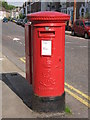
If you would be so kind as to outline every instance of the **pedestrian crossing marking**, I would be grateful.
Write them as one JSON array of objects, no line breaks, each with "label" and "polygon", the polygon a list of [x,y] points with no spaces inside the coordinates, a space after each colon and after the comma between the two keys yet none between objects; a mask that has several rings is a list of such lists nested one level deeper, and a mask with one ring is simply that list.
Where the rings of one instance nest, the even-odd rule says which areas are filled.
[{"label": "pedestrian crossing marking", "polygon": [[[87,100],[87,101],[75,94],[75,93],[71,92],[70,90],[72,90],[80,95],[86,99],[90,101],[90,96],[87,95],[80,91],[81,91],[73,87],[74,87],[65,82],[65,86],[68,87],[68,89],[66,87],[65,90],[69,94],[74,97],[76,99],[88,107],[88,108],[90,108],[90,105]],[[20,58],[21,61],[24,63],[26,63],[26,58],[25,57]],[[69,90],[69,89],[71,89]]]}]

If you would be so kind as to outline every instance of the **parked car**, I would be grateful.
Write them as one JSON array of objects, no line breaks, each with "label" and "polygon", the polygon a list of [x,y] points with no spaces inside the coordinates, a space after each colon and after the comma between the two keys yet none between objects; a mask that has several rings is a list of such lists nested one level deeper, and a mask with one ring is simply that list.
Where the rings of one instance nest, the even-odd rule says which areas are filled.
[{"label": "parked car", "polygon": [[13,22],[13,18],[11,18],[10,21]]},{"label": "parked car", "polygon": [[14,18],[13,17],[12,22],[16,22],[15,23],[18,21],[16,20],[18,19]]},{"label": "parked car", "polygon": [[3,23],[4,21],[5,23],[9,21],[8,20],[5,16],[3,19]]},{"label": "parked car", "polygon": [[90,37],[90,20],[83,20],[85,19],[82,20],[80,19],[75,21],[73,26],[72,29],[72,35],[75,35],[84,36],[86,39]]},{"label": "parked car", "polygon": [[18,25],[22,25],[23,21],[23,19],[18,19],[17,22]]},{"label": "parked car", "polygon": [[25,27],[25,25],[28,21],[26,16],[23,20],[22,26]]}]

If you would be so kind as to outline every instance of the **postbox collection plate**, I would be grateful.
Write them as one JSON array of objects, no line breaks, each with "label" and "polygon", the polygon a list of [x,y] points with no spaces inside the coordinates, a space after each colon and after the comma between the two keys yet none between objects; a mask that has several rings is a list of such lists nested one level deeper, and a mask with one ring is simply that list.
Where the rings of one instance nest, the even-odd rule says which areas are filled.
[{"label": "postbox collection plate", "polygon": [[41,43],[41,55],[44,56],[51,56],[52,52],[52,41],[50,40],[42,40]]}]

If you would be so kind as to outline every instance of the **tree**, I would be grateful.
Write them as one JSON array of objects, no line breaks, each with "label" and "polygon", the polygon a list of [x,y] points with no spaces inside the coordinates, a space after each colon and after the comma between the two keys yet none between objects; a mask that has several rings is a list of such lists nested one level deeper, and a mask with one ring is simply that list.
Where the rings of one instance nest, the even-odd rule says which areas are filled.
[{"label": "tree", "polygon": [[19,17],[20,19],[24,19],[26,17],[21,13],[20,12]]},{"label": "tree", "polygon": [[0,0],[0,8],[2,6],[2,2]]},{"label": "tree", "polygon": [[5,1],[3,1],[1,2],[0,0],[0,4],[2,4],[2,8],[3,7],[7,10],[11,10],[15,8],[15,6],[11,5],[7,5],[9,4]]},{"label": "tree", "polygon": [[86,12],[85,17],[86,19],[90,19],[90,13],[88,12]]}]

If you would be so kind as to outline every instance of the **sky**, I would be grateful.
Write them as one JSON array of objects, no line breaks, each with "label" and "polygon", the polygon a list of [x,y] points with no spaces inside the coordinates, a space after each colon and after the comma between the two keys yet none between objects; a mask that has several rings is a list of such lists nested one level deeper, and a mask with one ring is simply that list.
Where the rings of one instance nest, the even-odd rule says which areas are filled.
[{"label": "sky", "polygon": [[28,1],[26,0],[5,0],[9,3],[7,4],[11,4],[15,6],[22,6],[25,1]]},{"label": "sky", "polygon": [[[8,4],[11,4],[15,6],[22,6],[25,1],[28,1],[26,0],[4,0],[8,2]],[[77,0],[78,2],[83,1],[85,0]],[[42,0],[45,1],[49,1],[50,3],[50,0]],[[70,1],[74,1],[72,0],[67,0]],[[62,0],[60,1],[64,1],[66,0]],[[90,0],[88,0],[89,3]],[[59,0],[54,0],[57,1]],[[37,1],[39,0],[35,0]],[[53,0],[51,0],[51,1],[52,1]],[[86,1],[87,1],[87,0],[86,0]]]}]

